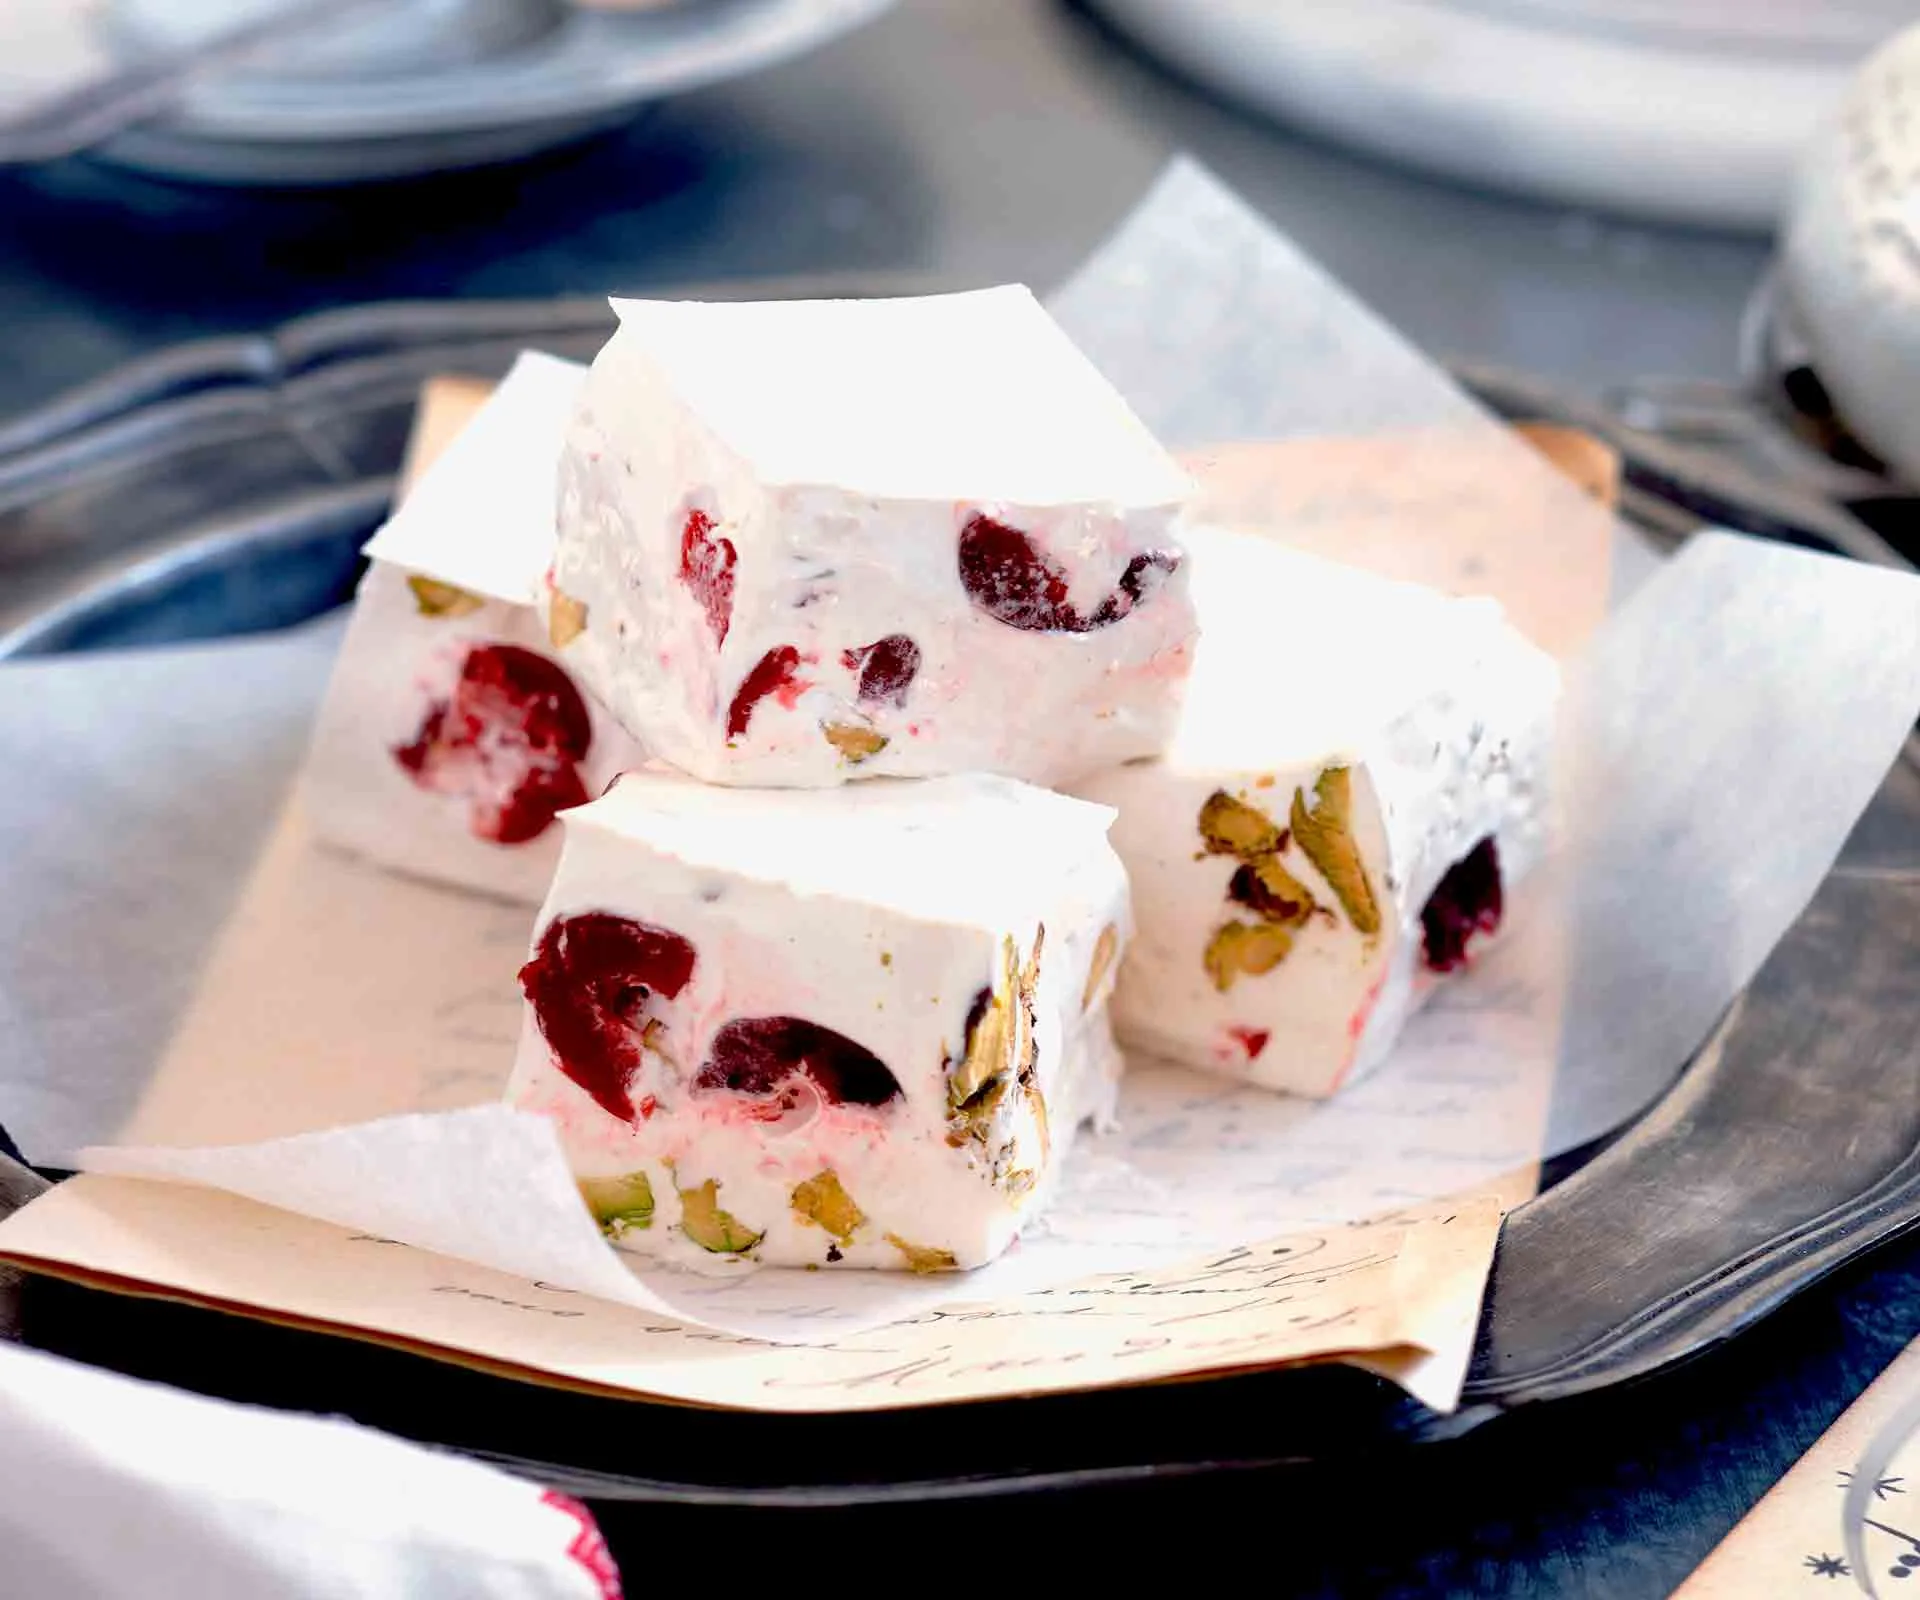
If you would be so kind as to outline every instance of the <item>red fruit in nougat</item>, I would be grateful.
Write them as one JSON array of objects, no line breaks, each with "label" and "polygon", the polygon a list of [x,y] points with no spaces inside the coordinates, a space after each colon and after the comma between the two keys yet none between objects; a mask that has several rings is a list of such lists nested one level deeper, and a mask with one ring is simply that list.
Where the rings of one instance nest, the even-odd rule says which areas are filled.
[{"label": "red fruit in nougat", "polygon": [[871,644],[842,652],[843,666],[861,671],[856,695],[860,703],[902,705],[920,664],[921,653],[916,643],[908,636],[897,634],[887,636]]},{"label": "red fruit in nougat", "polygon": [[1503,913],[1503,885],[1495,840],[1489,835],[1449,869],[1421,911],[1425,965],[1437,972],[1448,972],[1466,961],[1470,942],[1476,934],[1491,934],[1498,929]]},{"label": "red fruit in nougat", "polygon": [[787,644],[767,651],[741,682],[729,706],[726,733],[730,740],[746,734],[756,705],[769,696],[795,690],[799,685],[798,672],[801,660],[799,650]]},{"label": "red fruit in nougat", "polygon": [[393,747],[393,757],[419,787],[433,792],[470,798],[469,829],[483,840],[508,845],[523,844],[544,832],[559,811],[585,803],[588,797],[577,764],[587,755],[593,730],[586,704],[565,671],[545,657],[516,646],[497,644],[469,648],[450,696],[431,704],[412,741]]},{"label": "red fruit in nougat", "polygon": [[1027,533],[980,514],[973,516],[962,531],[958,553],[961,584],[977,609],[1006,625],[1023,631],[1085,633],[1117,623],[1153,594],[1165,577],[1177,570],[1180,558],[1171,551],[1151,550],[1134,556],[1124,569],[1116,590],[1084,614],[1071,603],[1066,572],[1041,552]]},{"label": "red fruit in nougat", "polygon": [[706,512],[695,509],[688,513],[682,532],[679,576],[702,606],[717,647],[723,645],[729,630],[734,593],[737,550],[729,539],[713,534],[714,521]]},{"label": "red fruit in nougat", "polygon": [[1270,1030],[1242,1026],[1229,1026],[1226,1031],[1228,1035],[1243,1051],[1246,1059],[1250,1061],[1257,1059],[1264,1050],[1271,1037]]},{"label": "red fruit in nougat", "polygon": [[534,956],[521,968],[518,979],[559,1069],[611,1114],[632,1124],[639,1116],[629,1091],[646,1049],[655,998],[675,999],[690,981],[696,962],[695,946],[681,935],[653,925],[603,912],[589,912],[556,918],[544,931]]},{"label": "red fruit in nougat", "polygon": [[893,1074],[877,1056],[843,1034],[802,1018],[777,1016],[734,1019],[717,1031],[694,1085],[697,1090],[726,1089],[757,1097],[778,1096],[798,1078],[808,1079],[828,1103],[878,1106],[902,1092]]}]

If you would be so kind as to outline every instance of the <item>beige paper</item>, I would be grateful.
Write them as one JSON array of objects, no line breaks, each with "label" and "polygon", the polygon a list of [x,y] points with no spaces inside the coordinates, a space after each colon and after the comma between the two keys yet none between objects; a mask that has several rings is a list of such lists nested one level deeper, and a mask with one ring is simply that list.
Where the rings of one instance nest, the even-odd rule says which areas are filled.
[{"label": "beige paper", "polygon": [[1920,1346],[1909,1346],[1750,1512],[1676,1592],[1673,1600],[1791,1600],[1795,1597],[1896,1594],[1920,1585],[1920,1410]]},{"label": "beige paper", "polygon": [[1499,1225],[1499,1207],[1484,1198],[1401,1220],[1297,1234],[1153,1272],[1109,1275],[993,1302],[956,1301],[933,1312],[822,1344],[800,1346],[688,1328],[647,1313],[501,1274],[206,1189],[83,1174],[0,1224],[0,1259],[131,1292],[151,1292],[388,1342],[506,1372],[621,1395],[783,1412],[868,1410],[1091,1389],[1358,1354],[1439,1409],[1451,1405],[1461,1380]]},{"label": "beige paper", "polygon": [[1197,514],[1210,521],[1264,535],[1337,561],[1449,592],[1495,596],[1519,629],[1543,648],[1566,660],[1593,635],[1606,615],[1614,544],[1611,498],[1617,488],[1604,449],[1583,436],[1549,435],[1558,453],[1550,457],[1575,482],[1606,497],[1592,500],[1569,492],[1568,480],[1555,472],[1510,470],[1517,446],[1509,432],[1489,428],[1412,430],[1366,437],[1318,437],[1220,447],[1185,459],[1201,485]]},{"label": "beige paper", "polygon": [[1596,437],[1575,427],[1536,421],[1520,421],[1513,424],[1513,431],[1560,473],[1610,515],[1617,510],[1624,470],[1619,453]]}]

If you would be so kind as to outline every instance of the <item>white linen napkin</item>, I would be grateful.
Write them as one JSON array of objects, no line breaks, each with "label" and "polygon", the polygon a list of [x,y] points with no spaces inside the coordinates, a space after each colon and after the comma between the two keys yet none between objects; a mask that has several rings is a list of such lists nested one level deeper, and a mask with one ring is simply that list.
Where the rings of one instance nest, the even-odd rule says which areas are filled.
[{"label": "white linen napkin", "polygon": [[479,1464],[415,1446],[342,1420],[284,1414],[205,1398],[0,1342],[0,1590],[9,1595],[125,1600],[439,1600],[618,1600],[622,1590],[611,1557],[589,1513],[574,1501]]}]

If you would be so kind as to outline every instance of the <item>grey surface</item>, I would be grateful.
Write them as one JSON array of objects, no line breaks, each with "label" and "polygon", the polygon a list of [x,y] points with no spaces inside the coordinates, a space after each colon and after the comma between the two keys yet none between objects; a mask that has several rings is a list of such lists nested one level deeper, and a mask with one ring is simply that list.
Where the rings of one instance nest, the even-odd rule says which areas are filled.
[{"label": "grey surface", "polygon": [[[0,1219],[4,1219],[47,1188],[47,1181],[0,1150]],[[0,1341],[17,1340],[19,1336],[19,1303],[22,1275],[17,1269],[0,1265]]]},{"label": "grey surface", "polygon": [[1731,378],[1740,308],[1763,263],[1764,244],[1617,224],[1448,187],[1291,137],[1202,98],[1072,9],[1048,0],[907,0],[894,15],[819,54],[759,76],[678,99],[623,133],[532,165],[343,193],[256,193],[177,189],[74,160],[0,179],[0,414],[17,410],[138,354],[197,334],[252,329],[312,309],[389,296],[535,296],[827,271],[923,275],[942,285],[1021,277],[1042,287],[1057,281],[1119,217],[1176,149],[1192,150],[1427,350],[1521,367],[1590,390],[1648,375]]}]

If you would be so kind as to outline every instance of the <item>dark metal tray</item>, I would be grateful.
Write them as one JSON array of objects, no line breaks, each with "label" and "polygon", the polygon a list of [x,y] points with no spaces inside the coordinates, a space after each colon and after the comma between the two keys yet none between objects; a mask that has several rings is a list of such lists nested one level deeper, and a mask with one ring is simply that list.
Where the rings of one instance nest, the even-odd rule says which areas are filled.
[{"label": "dark metal tray", "polygon": [[[1144,1390],[849,1418],[761,1418],[556,1394],[382,1349],[36,1279],[25,1298],[28,1338],[87,1359],[238,1397],[352,1414],[411,1435],[505,1460],[599,1503],[780,1508],[922,1503],[1314,1463],[1375,1462],[1400,1445],[1461,1435],[1501,1412],[1638,1380],[1728,1340],[1825,1275],[1920,1221],[1920,769],[1903,764],[1890,777],[1830,880],[1720,1030],[1658,1105],[1613,1139],[1554,1162],[1546,1191],[1507,1221],[1462,1411],[1439,1418],[1357,1370],[1311,1369]],[[497,375],[523,345],[586,356],[611,325],[602,301],[373,308],[309,318],[262,338],[213,341],[163,354],[0,428],[0,658],[265,630],[321,613],[351,592],[360,544],[384,514],[420,380],[439,371]],[[1508,375],[1475,370],[1461,377],[1497,410],[1587,426],[1622,451],[1633,513],[1664,539],[1704,520],[1893,563],[1901,558],[1845,509],[1727,459],[1622,426],[1604,411]]]}]

